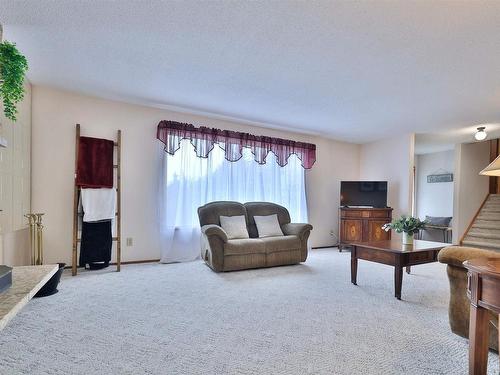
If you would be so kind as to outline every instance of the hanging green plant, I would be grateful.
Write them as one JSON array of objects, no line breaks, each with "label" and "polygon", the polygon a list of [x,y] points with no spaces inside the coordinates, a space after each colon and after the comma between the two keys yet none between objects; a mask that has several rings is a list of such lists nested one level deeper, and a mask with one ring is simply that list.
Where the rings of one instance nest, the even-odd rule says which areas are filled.
[{"label": "hanging green plant", "polygon": [[24,89],[25,74],[28,69],[28,64],[26,59],[16,48],[15,43],[11,43],[7,41],[3,41],[0,45],[0,96],[3,102],[5,116],[9,119],[15,122],[17,118],[17,112],[16,104],[24,99]]}]

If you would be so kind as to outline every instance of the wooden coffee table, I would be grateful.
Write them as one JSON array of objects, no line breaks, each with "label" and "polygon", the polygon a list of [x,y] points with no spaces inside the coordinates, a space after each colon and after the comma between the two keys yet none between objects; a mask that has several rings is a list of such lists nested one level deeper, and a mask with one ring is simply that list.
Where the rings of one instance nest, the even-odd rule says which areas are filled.
[{"label": "wooden coffee table", "polygon": [[358,259],[389,265],[395,267],[394,274],[395,296],[399,301],[401,298],[401,291],[403,275],[403,268],[406,267],[407,273],[410,273],[410,267],[416,265],[434,262],[437,262],[437,256],[440,250],[445,247],[450,246],[448,243],[444,243],[420,240],[414,240],[414,245],[402,245],[400,238],[391,240],[371,242],[359,242],[349,243],[352,247],[351,254],[351,282],[357,286],[357,271]]}]

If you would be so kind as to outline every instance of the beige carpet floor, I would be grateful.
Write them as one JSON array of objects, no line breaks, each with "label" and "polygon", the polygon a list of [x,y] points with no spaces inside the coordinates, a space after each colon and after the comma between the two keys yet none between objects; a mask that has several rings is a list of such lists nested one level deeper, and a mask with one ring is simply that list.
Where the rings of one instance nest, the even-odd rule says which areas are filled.
[{"label": "beige carpet floor", "polygon": [[[312,251],[306,263],[301,265],[218,274],[214,273],[200,261],[178,264],[156,264],[124,266],[121,273],[109,271],[83,274],[76,277],[64,275],[58,295],[34,300],[0,333],[0,374],[304,374],[467,374],[467,341],[449,332],[447,315],[448,287],[444,266],[437,263],[415,267],[412,275],[403,275],[403,302],[393,298],[393,269],[386,266],[360,261],[357,287],[350,283],[350,254],[332,249]],[[499,374],[498,355],[490,354],[489,374]]]}]

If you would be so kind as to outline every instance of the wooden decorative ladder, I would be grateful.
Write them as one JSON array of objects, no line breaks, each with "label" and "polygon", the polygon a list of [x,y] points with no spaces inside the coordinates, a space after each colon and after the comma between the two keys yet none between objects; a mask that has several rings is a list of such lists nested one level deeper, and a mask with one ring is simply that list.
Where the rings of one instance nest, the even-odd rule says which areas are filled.
[{"label": "wooden decorative ladder", "polygon": [[[116,271],[120,273],[121,265],[121,130],[117,130],[117,141],[113,143],[116,148],[116,164],[112,165],[116,173],[117,208],[116,211],[116,237],[112,238],[113,242],[116,242],[116,254],[117,258],[116,265]],[[82,240],[78,236],[78,229],[79,215],[78,211],[80,192],[81,191],[80,187],[76,185],[76,181],[78,161],[78,153],[80,138],[80,124],[76,124],[75,155],[74,194],[73,217],[73,237],[72,260],[72,274],[74,277],[77,273],[78,245]]]}]

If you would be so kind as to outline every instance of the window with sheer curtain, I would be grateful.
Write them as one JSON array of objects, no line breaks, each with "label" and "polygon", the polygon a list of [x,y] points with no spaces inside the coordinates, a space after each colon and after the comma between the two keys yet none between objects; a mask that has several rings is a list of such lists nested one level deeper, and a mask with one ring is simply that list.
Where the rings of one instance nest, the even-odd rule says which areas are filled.
[{"label": "window with sheer curtain", "polygon": [[206,157],[198,157],[192,144],[187,138],[180,142],[180,147],[173,155],[162,151],[162,177],[160,183],[161,202],[160,206],[160,222],[162,237],[161,262],[167,263],[193,260],[200,256],[200,230],[197,212],[198,207],[212,201],[229,200],[242,202],[263,201],[280,204],[289,210],[293,222],[307,222],[307,211],[305,185],[305,170],[297,156],[293,153],[285,166],[279,166],[274,153],[269,152],[265,164],[257,163],[251,149],[243,147],[242,156],[238,161],[231,162],[227,160],[224,150],[216,144]]}]

